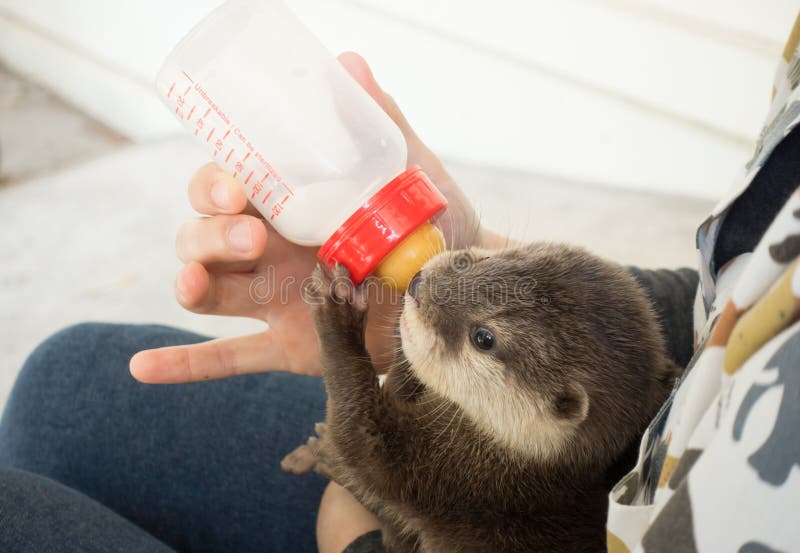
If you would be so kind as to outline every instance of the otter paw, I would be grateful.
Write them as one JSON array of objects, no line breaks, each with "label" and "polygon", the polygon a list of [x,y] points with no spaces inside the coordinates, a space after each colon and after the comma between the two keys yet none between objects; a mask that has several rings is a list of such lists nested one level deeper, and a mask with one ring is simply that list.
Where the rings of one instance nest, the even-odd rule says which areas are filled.
[{"label": "otter paw", "polygon": [[313,470],[317,462],[313,451],[309,445],[305,444],[298,447],[283,458],[280,464],[283,471],[298,475],[303,475]]},{"label": "otter paw", "polygon": [[346,267],[337,263],[331,272],[318,265],[314,271],[310,282],[304,289],[304,296],[311,309],[312,317],[322,344],[328,344],[340,347],[352,342],[363,346],[365,320],[369,301],[367,287],[353,285]]},{"label": "otter paw", "polygon": [[281,466],[283,471],[299,475],[305,474],[313,470],[330,478],[331,474],[329,466],[336,457],[328,437],[327,424],[321,422],[315,424],[315,431],[319,437],[309,437],[306,443],[296,448],[282,459]]},{"label": "otter paw", "polygon": [[321,438],[310,437],[307,445],[313,453],[316,460],[314,467],[314,471],[326,478],[333,480],[334,478],[331,463],[334,457],[331,453],[328,441]]}]

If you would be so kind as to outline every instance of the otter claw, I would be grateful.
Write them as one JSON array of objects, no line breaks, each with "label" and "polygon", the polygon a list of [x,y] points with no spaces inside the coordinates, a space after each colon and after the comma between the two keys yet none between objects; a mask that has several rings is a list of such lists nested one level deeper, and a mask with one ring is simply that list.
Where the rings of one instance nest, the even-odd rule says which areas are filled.
[{"label": "otter claw", "polygon": [[325,268],[319,265],[314,269],[311,281],[303,290],[304,298],[313,306],[321,307],[325,304],[333,304],[351,309],[357,313],[363,313],[367,310],[369,303],[368,287],[360,285],[356,286],[350,278],[348,269],[343,265],[337,263],[330,272]]}]

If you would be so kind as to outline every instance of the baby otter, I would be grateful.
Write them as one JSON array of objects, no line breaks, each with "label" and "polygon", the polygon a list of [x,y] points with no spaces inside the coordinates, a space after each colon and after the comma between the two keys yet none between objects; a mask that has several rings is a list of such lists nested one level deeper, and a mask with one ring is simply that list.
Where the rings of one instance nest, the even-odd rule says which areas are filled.
[{"label": "baby otter", "polygon": [[318,436],[291,453],[282,464],[285,470],[301,473],[312,468],[347,488],[381,520],[387,553],[506,553],[605,552],[605,523],[610,473],[635,447],[645,428],[669,393],[680,370],[668,359],[658,324],[642,289],[619,267],[573,247],[540,243],[499,251],[473,249],[441,254],[427,263],[410,284],[398,324],[401,341],[398,359],[381,388],[363,340],[368,299],[365,287],[354,287],[343,267],[337,266],[331,275],[317,268],[314,284],[306,292],[319,338],[328,400],[325,424],[317,424]]}]

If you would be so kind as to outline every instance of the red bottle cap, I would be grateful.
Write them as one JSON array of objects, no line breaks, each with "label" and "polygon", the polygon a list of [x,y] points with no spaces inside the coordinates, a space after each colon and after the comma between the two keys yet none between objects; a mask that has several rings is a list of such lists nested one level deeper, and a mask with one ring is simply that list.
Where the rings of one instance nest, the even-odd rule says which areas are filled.
[{"label": "red bottle cap", "polygon": [[347,267],[354,283],[361,283],[388,254],[419,226],[432,218],[447,206],[447,201],[418,166],[413,166],[385,185],[344,222],[322,246],[317,257],[330,268],[337,262]]}]

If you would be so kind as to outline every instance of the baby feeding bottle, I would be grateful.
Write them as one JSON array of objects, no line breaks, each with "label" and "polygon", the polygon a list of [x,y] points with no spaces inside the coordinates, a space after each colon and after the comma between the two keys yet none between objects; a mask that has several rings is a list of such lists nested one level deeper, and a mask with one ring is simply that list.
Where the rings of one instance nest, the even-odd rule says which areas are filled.
[{"label": "baby feeding bottle", "polygon": [[446,200],[418,167],[407,168],[407,147],[399,128],[280,0],[228,0],[192,29],[169,55],[157,76],[157,91],[186,129],[208,148],[215,162],[234,175],[260,213],[282,236],[300,245],[321,246],[317,255],[328,267],[339,262],[347,267],[354,282],[358,283],[371,273],[402,292],[415,272],[431,257],[444,249],[444,238],[432,222],[446,206]]}]

